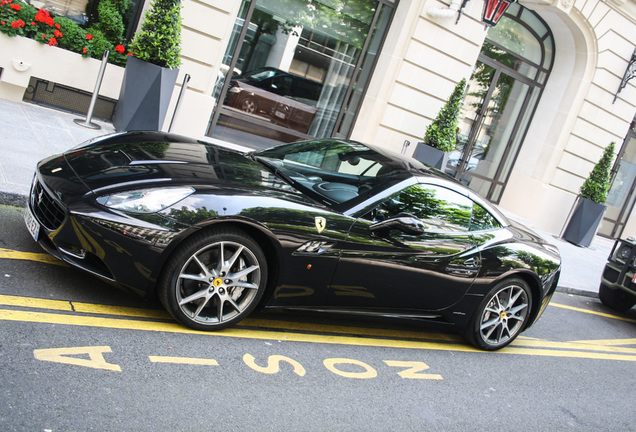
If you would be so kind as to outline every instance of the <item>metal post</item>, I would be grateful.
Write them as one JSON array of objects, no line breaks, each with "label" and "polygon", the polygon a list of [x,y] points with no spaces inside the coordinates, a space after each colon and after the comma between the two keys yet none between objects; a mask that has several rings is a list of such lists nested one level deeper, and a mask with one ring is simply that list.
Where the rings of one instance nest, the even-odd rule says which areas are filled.
[{"label": "metal post", "polygon": [[83,119],[74,119],[75,123],[81,126],[96,130],[101,129],[101,126],[97,124],[91,122],[95,105],[97,100],[107,62],[109,55],[109,50],[105,50],[102,58],[102,62],[89,107],[85,120]]},{"label": "metal post", "polygon": [[405,154],[407,149],[410,145],[410,141],[406,140],[405,140],[403,144],[403,145],[402,149],[401,154]]},{"label": "metal post", "polygon": [[179,95],[171,121],[168,131],[169,132],[171,132],[175,120],[177,116],[183,99],[185,95],[185,90],[187,90],[187,88],[190,78],[191,78],[189,74],[185,74],[184,78]]}]

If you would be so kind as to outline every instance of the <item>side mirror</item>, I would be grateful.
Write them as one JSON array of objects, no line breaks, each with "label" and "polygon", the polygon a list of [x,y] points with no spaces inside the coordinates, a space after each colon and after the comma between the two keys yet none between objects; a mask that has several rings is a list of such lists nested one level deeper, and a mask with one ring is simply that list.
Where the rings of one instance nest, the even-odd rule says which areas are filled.
[{"label": "side mirror", "polygon": [[395,217],[381,221],[370,226],[371,232],[378,235],[382,235],[387,233],[392,229],[396,229],[410,235],[419,235],[424,233],[427,227],[423,222],[414,216],[409,214],[400,214]]}]

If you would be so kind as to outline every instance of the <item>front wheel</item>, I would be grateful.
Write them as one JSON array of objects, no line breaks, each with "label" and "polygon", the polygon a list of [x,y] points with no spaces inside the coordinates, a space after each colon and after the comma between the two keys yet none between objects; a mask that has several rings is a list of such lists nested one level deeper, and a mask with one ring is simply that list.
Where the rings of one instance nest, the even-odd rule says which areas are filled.
[{"label": "front wheel", "polygon": [[158,285],[158,295],[163,305],[174,318],[189,327],[201,330],[218,330],[235,324],[251,313],[259,302],[265,289],[267,276],[267,266],[265,256],[255,241],[242,231],[234,230],[219,230],[196,234],[175,251],[167,263]]},{"label": "front wheel", "polygon": [[477,348],[490,351],[500,349],[511,343],[519,334],[523,330],[531,310],[532,301],[530,289],[526,282],[518,278],[511,278],[497,284],[484,298],[475,312],[465,333],[467,340]]}]

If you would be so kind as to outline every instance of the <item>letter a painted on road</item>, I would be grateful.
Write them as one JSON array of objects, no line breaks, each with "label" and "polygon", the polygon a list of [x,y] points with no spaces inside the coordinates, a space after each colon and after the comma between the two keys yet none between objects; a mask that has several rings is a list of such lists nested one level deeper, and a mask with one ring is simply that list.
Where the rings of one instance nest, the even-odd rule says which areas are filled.
[{"label": "letter a painted on road", "polygon": [[[111,352],[111,348],[107,346],[96,346],[94,347],[77,347],[63,348],[41,349],[34,350],[34,355],[36,359],[43,361],[47,361],[74,365],[92,368],[122,372],[119,365],[107,363],[102,354]],[[90,359],[71,357],[78,355],[87,355]]]}]

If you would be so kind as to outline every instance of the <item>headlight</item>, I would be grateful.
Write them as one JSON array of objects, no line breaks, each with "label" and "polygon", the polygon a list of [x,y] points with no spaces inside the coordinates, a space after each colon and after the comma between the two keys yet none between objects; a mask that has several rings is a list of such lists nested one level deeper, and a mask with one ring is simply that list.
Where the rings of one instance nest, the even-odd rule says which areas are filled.
[{"label": "headlight", "polygon": [[144,189],[124,192],[101,196],[97,198],[97,202],[105,206],[113,209],[135,213],[141,213],[145,214],[154,213],[162,210],[175,204],[193,193],[195,189],[191,187],[170,187],[172,188]]}]

